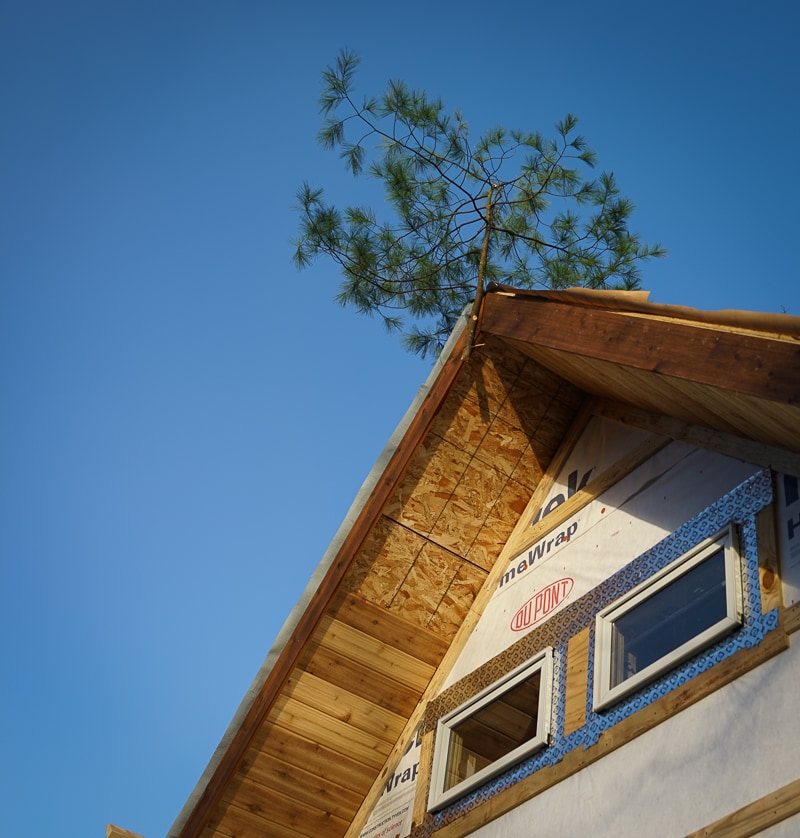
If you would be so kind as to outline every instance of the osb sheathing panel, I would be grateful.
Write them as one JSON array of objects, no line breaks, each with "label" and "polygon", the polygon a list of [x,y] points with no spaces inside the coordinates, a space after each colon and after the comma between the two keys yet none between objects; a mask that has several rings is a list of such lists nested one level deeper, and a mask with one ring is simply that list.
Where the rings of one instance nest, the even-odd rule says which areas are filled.
[{"label": "osb sheathing panel", "polygon": [[343,588],[356,593],[418,625],[452,638],[553,455],[583,395],[579,390],[508,345],[492,338],[490,345],[476,350],[471,361],[444,402],[396,490],[384,508],[383,516],[356,556]]},{"label": "osb sheathing panel", "polygon": [[482,570],[469,563],[465,562],[458,570],[443,598],[438,609],[430,619],[428,625],[431,630],[439,633],[443,636],[449,638],[453,637],[461,624],[461,618],[466,614],[484,583],[486,575]]}]

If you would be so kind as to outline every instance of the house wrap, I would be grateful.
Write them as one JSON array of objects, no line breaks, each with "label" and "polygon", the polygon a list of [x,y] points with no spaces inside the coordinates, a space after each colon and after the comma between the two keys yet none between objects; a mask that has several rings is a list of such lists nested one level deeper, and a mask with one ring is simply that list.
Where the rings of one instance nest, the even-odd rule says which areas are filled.
[{"label": "house wrap", "polygon": [[712,312],[649,303],[644,292],[520,291],[494,285],[483,300],[474,347],[465,361],[462,321],[369,476],[169,834],[171,838],[330,836],[377,838],[546,835],[787,836],[800,834],[800,721],[796,698],[800,677],[800,317],[728,311]]}]

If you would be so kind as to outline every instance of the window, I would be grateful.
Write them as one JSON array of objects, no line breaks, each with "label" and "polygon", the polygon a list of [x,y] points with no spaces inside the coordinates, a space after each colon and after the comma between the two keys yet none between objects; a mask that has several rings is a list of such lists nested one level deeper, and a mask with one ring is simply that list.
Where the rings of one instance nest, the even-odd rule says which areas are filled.
[{"label": "window", "polygon": [[429,809],[435,811],[482,784],[546,745],[549,732],[551,708],[552,649],[548,648],[482,691],[460,706],[439,719],[435,747]]},{"label": "window", "polygon": [[594,710],[604,709],[708,646],[742,623],[739,561],[733,526],[729,527],[714,537],[708,539],[614,603],[598,613],[596,621],[594,687]]}]

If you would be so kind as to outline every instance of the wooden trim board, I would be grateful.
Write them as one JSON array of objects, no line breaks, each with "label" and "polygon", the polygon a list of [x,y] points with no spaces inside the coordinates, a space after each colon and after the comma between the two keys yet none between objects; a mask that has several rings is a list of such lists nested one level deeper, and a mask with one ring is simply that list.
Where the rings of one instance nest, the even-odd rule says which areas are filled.
[{"label": "wooden trim board", "polygon": [[776,790],[695,832],[690,833],[686,838],[747,838],[763,831],[800,812],[800,778]]},{"label": "wooden trim board", "polygon": [[488,294],[484,300],[481,327],[484,333],[584,356],[654,373],[704,384],[787,404],[799,404],[800,388],[796,372],[800,364],[800,346],[797,342],[761,335],[730,331],[705,325],[673,321],[543,299],[512,297],[502,294]]}]

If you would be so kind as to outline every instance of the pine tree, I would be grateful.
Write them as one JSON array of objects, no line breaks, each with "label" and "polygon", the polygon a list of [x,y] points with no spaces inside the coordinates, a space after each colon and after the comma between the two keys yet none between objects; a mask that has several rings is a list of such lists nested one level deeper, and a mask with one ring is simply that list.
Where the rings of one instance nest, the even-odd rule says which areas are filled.
[{"label": "pine tree", "polygon": [[[294,261],[301,269],[322,253],[339,264],[343,278],[336,300],[369,315],[378,314],[390,330],[400,330],[405,348],[422,355],[439,351],[466,306],[472,301],[472,328],[487,282],[495,281],[521,288],[638,288],[641,261],[666,254],[660,244],[646,245],[627,227],[634,205],[621,195],[611,172],[592,179],[585,177],[596,165],[596,155],[576,131],[577,119],[569,114],[555,126],[555,139],[546,139],[539,134],[495,128],[472,142],[461,112],[448,115],[441,101],[393,80],[380,97],[357,100],[352,83],[360,60],[350,51],[341,51],[334,65],[324,71],[320,109],[324,119],[318,138],[324,148],[336,150],[353,176],[367,175],[382,181],[394,219],[384,223],[370,207],[348,206],[341,210],[325,201],[323,191],[304,184],[298,194],[300,221]],[[399,312],[406,312],[414,322],[408,327]]]}]

